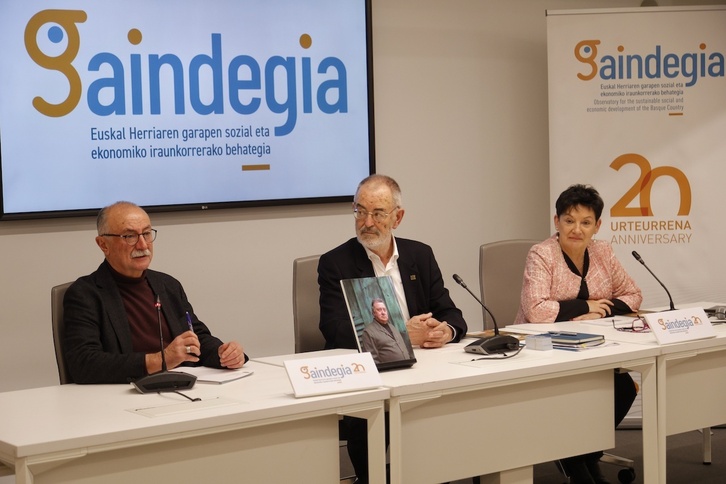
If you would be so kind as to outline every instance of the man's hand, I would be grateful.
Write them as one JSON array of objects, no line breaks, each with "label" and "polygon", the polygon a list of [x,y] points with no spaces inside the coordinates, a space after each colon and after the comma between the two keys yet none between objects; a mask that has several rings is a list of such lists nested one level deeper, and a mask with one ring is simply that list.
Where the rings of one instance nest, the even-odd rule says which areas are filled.
[{"label": "man's hand", "polygon": [[443,346],[453,339],[453,335],[452,330],[446,322],[440,322],[432,317],[432,313],[427,313],[412,317],[406,324],[410,339],[412,344],[420,346],[422,348],[437,348]]},{"label": "man's hand", "polygon": [[[198,362],[200,353],[200,344],[197,335],[192,331],[186,331],[178,336],[164,349],[164,353],[167,369],[171,369],[175,368],[185,361],[194,362]],[[155,373],[162,370],[162,364],[161,353],[147,354],[145,360],[148,374]]]},{"label": "man's hand", "polygon": [[235,341],[232,341],[221,345],[218,350],[221,366],[232,369],[241,368],[245,362],[245,358],[244,351],[241,345]]}]

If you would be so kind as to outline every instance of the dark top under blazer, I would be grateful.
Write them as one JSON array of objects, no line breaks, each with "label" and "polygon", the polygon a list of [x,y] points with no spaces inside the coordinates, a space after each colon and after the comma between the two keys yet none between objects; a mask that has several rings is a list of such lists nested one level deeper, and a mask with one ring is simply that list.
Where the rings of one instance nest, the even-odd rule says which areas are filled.
[{"label": "dark top under blazer", "polygon": [[[64,297],[64,312],[65,330],[62,336],[65,359],[74,383],[127,383],[146,374],[145,353],[133,352],[130,328],[121,296],[108,264],[104,261],[94,273],[80,278],[69,287]],[[218,349],[222,342],[211,334],[205,324],[198,320],[179,281],[164,273],[146,269],[146,277],[154,293],[159,296],[162,310],[173,338],[188,330],[186,311],[192,318],[193,326],[200,342],[201,356],[199,365],[221,368]]]},{"label": "dark top under blazer", "polygon": [[[320,329],[326,340],[326,348],[345,348],[358,349],[339,280],[375,276],[373,266],[364,248],[355,237],[342,244],[321,256],[318,265],[318,281],[320,289]],[[398,262],[408,309],[410,316],[431,312],[437,320],[446,322],[456,329],[455,341],[459,340],[468,330],[461,311],[453,303],[445,286],[431,247],[420,242],[400,238],[396,238],[399,255]]]}]

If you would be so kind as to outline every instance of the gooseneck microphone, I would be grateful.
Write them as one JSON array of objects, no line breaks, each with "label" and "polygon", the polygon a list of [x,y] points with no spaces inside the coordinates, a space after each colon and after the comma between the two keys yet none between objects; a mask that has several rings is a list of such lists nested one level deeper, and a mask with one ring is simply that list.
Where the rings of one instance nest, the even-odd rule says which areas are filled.
[{"label": "gooseneck microphone", "polygon": [[670,310],[675,310],[674,303],[670,293],[666,287],[658,278],[649,268],[645,263],[640,255],[636,251],[632,251],[633,257],[645,267],[656,280],[663,288],[666,292],[668,296],[670,305]]},{"label": "gooseneck microphone", "polygon": [[491,317],[494,327],[494,335],[477,339],[472,343],[468,344],[465,348],[465,352],[480,354],[496,354],[512,352],[519,350],[519,341],[516,337],[509,335],[500,335],[498,326],[495,317],[491,312],[483,303],[468,287],[461,277],[457,274],[453,274],[454,281],[464,288],[483,308]]},{"label": "gooseneck microphone", "polygon": [[192,388],[196,381],[197,377],[191,374],[177,371],[168,372],[165,358],[161,314],[161,304],[159,296],[157,294],[155,306],[157,310],[157,315],[160,334],[161,358],[161,371],[140,378],[132,382],[133,386],[141,393],[176,392],[179,390],[187,390]]}]

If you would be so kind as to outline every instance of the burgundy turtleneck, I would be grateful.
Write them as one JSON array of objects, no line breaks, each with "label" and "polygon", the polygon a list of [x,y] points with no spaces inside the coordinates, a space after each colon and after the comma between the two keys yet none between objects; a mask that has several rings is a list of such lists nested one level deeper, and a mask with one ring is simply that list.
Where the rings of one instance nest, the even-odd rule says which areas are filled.
[{"label": "burgundy turtleneck", "polygon": [[[159,323],[156,306],[156,297],[146,278],[146,272],[140,278],[131,278],[123,275],[114,270],[109,264],[112,275],[118,286],[128,319],[134,352],[151,353],[159,352],[160,348]],[[168,324],[162,311],[161,314],[161,323],[165,347],[172,339]]]}]

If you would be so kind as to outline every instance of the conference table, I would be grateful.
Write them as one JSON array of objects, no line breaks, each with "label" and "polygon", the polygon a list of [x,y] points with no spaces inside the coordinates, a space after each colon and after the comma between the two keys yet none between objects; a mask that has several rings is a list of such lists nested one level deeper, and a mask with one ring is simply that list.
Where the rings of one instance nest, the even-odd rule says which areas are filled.
[{"label": "conference table", "polygon": [[[462,342],[435,349],[415,348],[416,364],[411,368],[381,372],[382,383],[391,393],[388,401],[390,441],[390,483],[439,483],[482,475],[482,482],[518,484],[533,482],[533,465],[566,457],[614,447],[614,408],[613,371],[620,368],[640,372],[642,377],[644,428],[652,430],[643,438],[645,482],[657,482],[656,401],[656,358],[660,349],[636,344],[619,343],[580,352],[523,350],[512,358],[482,359],[463,350],[473,339],[466,339]],[[334,352],[345,354],[354,350],[331,350],[293,355],[281,355],[259,358],[254,361],[281,367],[286,359],[323,357]]]},{"label": "conference table", "polygon": [[[657,404],[657,418],[658,480],[653,482],[666,483],[667,436],[724,424],[726,420],[726,338],[726,324],[714,324],[717,337],[659,345],[654,335],[648,331],[637,333],[618,331],[612,327],[612,317],[596,321],[555,323],[562,330],[577,330],[605,335],[606,340],[639,345],[650,348],[657,348],[659,352],[656,358]],[[696,302],[678,305],[678,309],[693,307],[707,308],[724,304],[711,302]],[[547,331],[554,328],[550,325],[524,325],[519,329]],[[710,462],[710,448],[705,448],[705,461]],[[650,432],[644,425],[643,436]],[[704,444],[709,444],[711,439],[704,439]],[[655,308],[652,310],[663,310],[667,308]]]},{"label": "conference table", "polygon": [[14,470],[17,484],[60,482],[86,483],[173,482],[186,483],[207,482],[224,483],[253,482],[279,483],[302,482],[334,483],[340,481],[338,421],[341,415],[350,415],[369,419],[369,453],[377,482],[383,482],[385,465],[385,434],[384,403],[390,395],[386,388],[298,399],[294,397],[290,383],[283,368],[250,361],[244,368],[254,372],[247,377],[221,384],[199,383],[183,394],[200,401],[191,401],[176,393],[140,394],[130,385],[65,385],[0,393],[0,463]]},{"label": "conference table", "polygon": [[483,359],[479,356],[464,352],[463,347],[472,339],[434,350],[415,349],[417,363],[410,369],[382,373],[383,384],[389,389],[390,471],[392,483],[426,483],[445,482],[481,475],[484,482],[513,483],[529,483],[533,481],[533,465],[575,455],[611,448],[615,446],[613,371],[618,368],[642,373],[644,429],[653,429],[643,439],[645,482],[657,482],[656,423],[656,358],[659,348],[627,343],[612,344],[579,352],[562,350],[542,351],[525,349],[510,359]]},{"label": "conference table", "polygon": [[[643,421],[643,480],[647,483],[665,482],[665,436],[726,423],[726,328],[718,325],[716,338],[659,346],[652,335],[622,333],[602,323],[556,323],[560,330],[590,328],[605,335],[610,344],[581,351],[539,351],[527,348],[511,358],[488,358],[463,352],[470,339],[435,350],[415,349],[417,363],[411,368],[381,373],[383,388],[296,399],[281,362],[291,358],[313,357],[317,354],[285,355],[255,359],[244,366],[254,374],[222,385],[199,383],[185,395],[202,400],[193,403],[177,393],[139,394],[129,385],[67,385],[0,393],[0,463],[14,470],[17,484],[55,482],[208,482],[296,482],[303,475],[308,482],[338,482],[338,420],[343,414],[368,419],[371,482],[383,482],[385,469],[384,408],[389,411],[391,483],[447,482],[479,475],[485,482],[532,483],[533,465],[575,455],[614,447],[613,412],[612,371],[618,369],[640,372]],[[539,332],[549,330],[548,325],[517,325],[519,331]]]}]

